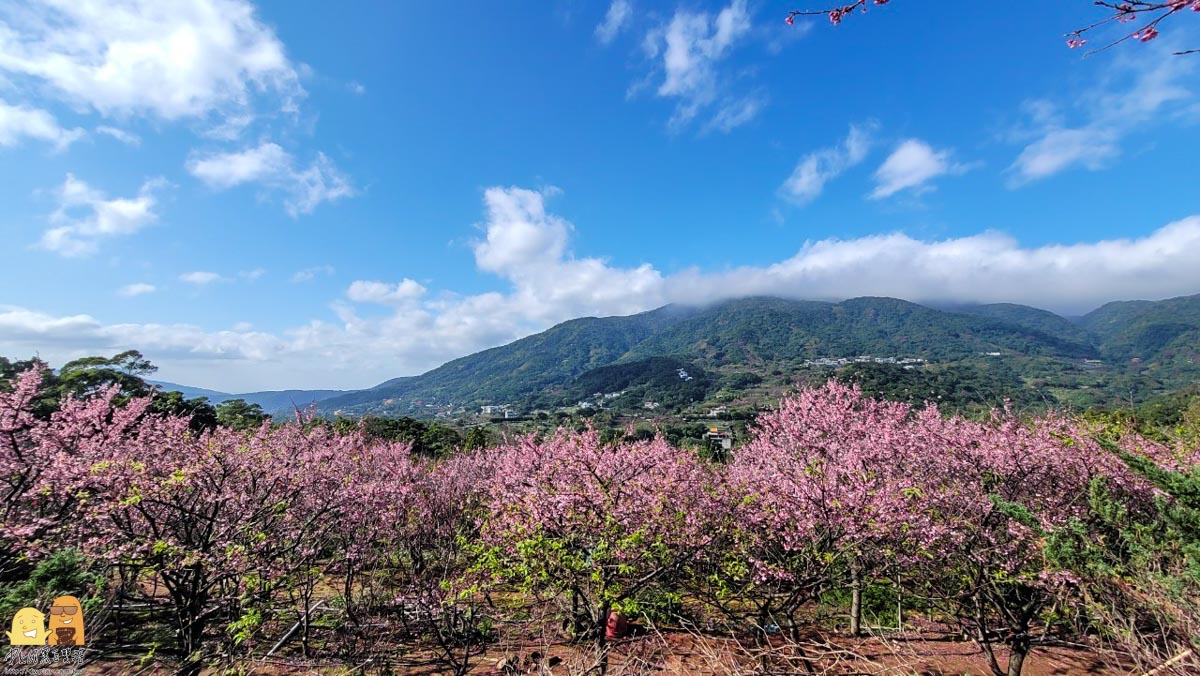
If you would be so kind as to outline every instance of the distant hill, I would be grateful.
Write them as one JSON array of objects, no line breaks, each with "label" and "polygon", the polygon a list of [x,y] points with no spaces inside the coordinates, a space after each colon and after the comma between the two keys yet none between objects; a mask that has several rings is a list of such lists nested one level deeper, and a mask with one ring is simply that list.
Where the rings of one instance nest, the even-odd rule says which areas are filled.
[{"label": "distant hill", "polygon": [[1109,303],[1080,318],[1080,325],[1094,336],[1101,354],[1110,359],[1123,361],[1137,358],[1143,362],[1158,362],[1165,365],[1183,366],[1200,363],[1200,294],[1154,302],[1146,301],[1123,301]]},{"label": "distant hill", "polygon": [[1010,303],[989,304],[961,306],[952,310],[956,312],[984,317],[1009,324],[1036,331],[1068,341],[1091,345],[1093,339],[1080,324],[1046,310]]},{"label": "distant hill", "polygon": [[242,399],[252,404],[258,404],[265,412],[274,414],[291,412],[294,405],[304,409],[316,403],[335,396],[347,394],[342,390],[296,390],[268,391],[234,394],[186,386],[168,382],[148,380],[147,383],[154,385],[165,391],[179,391],[187,399],[205,397],[213,405],[232,399]]},{"label": "distant hill", "polygon": [[[865,297],[835,303],[755,297],[698,306],[671,305],[630,316],[574,319],[509,344],[456,359],[421,375],[391,379],[365,391],[299,390],[234,394],[153,381],[165,390],[179,390],[187,397],[207,397],[213,404],[239,397],[278,414],[315,404],[322,414],[429,415],[441,411],[476,413],[482,405],[508,405],[518,410],[562,407],[600,393],[627,392],[614,406],[640,407],[645,400],[679,407],[711,397],[753,406],[753,397],[770,398],[797,381],[829,378],[828,366],[813,370],[809,361],[821,358],[852,360],[857,357],[926,359],[929,369],[915,374],[903,366],[838,368],[838,376],[851,378],[880,393],[893,397],[948,396],[954,392],[960,405],[990,405],[1001,400],[1085,407],[1156,398],[1200,383],[1200,295],[1157,301],[1112,302],[1082,317],[1066,318],[1045,310],[1014,304],[963,305],[935,308],[892,298]],[[693,380],[678,378],[679,369],[686,370]]]},{"label": "distant hill", "polygon": [[509,344],[457,359],[424,374],[391,380],[369,389],[336,396],[317,402],[321,411],[344,414],[410,414],[434,406],[450,406],[471,412],[481,405],[552,406],[575,394],[582,375],[604,367],[643,362],[639,367],[598,371],[593,377],[616,382],[630,374],[651,378],[656,371],[655,358],[670,358],[709,371],[786,374],[795,371],[807,359],[866,355],[921,358],[934,362],[957,362],[987,355],[1070,364],[1102,356],[1089,329],[1042,310],[1014,305],[978,306],[949,312],[891,298],[859,298],[837,303],[747,297],[702,307],[669,306],[631,316],[575,319]]},{"label": "distant hill", "polygon": [[210,403],[215,404],[230,399],[236,398],[237,395],[200,388],[183,385],[165,381],[145,380],[147,384],[154,386],[165,392],[174,391],[179,391],[186,399],[202,398],[206,398]]},{"label": "distant hill", "polygon": [[677,321],[687,310],[669,306],[654,311],[623,317],[574,319],[515,342],[454,360],[420,376],[392,379],[375,387],[331,398],[320,403],[320,410],[358,413],[385,409],[387,400],[397,400],[464,404],[472,406],[505,403],[526,399],[548,387],[564,386],[573,378],[588,370],[615,362],[648,337]]},{"label": "distant hill", "polygon": [[761,364],[822,356],[881,355],[915,356],[939,360],[960,359],[994,351],[1022,354],[1082,358],[1097,356],[1096,349],[1081,340],[1071,340],[1039,330],[991,318],[944,312],[910,302],[889,298],[864,297],[837,303],[792,301],[775,298],[751,298],[719,303],[681,321],[638,345],[631,353],[642,357],[660,354],[688,355],[712,366],[727,364]]}]

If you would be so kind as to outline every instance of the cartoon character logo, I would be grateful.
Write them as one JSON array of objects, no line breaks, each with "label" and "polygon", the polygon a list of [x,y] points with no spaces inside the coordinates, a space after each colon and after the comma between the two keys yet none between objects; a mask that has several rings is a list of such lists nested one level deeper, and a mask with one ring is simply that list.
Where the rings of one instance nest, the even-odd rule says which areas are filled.
[{"label": "cartoon character logo", "polygon": [[73,646],[84,646],[83,612],[79,601],[75,596],[62,596],[54,599],[50,612],[49,631],[48,637],[50,645]]},{"label": "cartoon character logo", "polygon": [[46,645],[47,637],[45,626],[45,616],[35,608],[28,607],[18,610],[12,621],[12,630],[7,632],[11,645],[20,645],[27,646]]}]

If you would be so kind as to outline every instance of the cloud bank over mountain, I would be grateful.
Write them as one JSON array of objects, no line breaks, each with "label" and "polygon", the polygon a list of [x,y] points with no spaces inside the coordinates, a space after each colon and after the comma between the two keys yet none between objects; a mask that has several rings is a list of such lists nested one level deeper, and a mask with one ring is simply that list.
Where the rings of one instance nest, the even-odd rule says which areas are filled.
[{"label": "cloud bank over mountain", "polygon": [[[500,277],[506,290],[464,295],[397,275],[394,280],[354,280],[331,305],[334,317],[318,318],[281,332],[257,331],[243,325],[216,332],[185,324],[109,323],[87,314],[60,316],[15,306],[0,306],[0,353],[18,355],[37,350],[52,362],[76,355],[136,347],[160,364],[172,379],[235,389],[262,387],[364,387],[391,376],[418,373],[456,357],[513,340],[574,317],[630,314],[672,303],[700,304],[752,294],[827,301],[867,295],[898,297],[919,302],[1016,302],[1076,315],[1115,299],[1161,299],[1200,291],[1200,270],[1193,257],[1200,248],[1200,214],[1165,224],[1144,237],[1028,247],[1000,231],[939,240],[920,240],[898,231],[851,239],[825,239],[806,242],[792,255],[769,265],[710,270],[691,268],[667,274],[647,262],[635,267],[617,267],[602,257],[578,255],[570,248],[575,225],[553,212],[548,204],[559,191],[496,186],[485,190],[482,235],[470,245],[479,273]],[[213,381],[209,364],[239,361],[238,369],[224,369],[222,382]]]}]

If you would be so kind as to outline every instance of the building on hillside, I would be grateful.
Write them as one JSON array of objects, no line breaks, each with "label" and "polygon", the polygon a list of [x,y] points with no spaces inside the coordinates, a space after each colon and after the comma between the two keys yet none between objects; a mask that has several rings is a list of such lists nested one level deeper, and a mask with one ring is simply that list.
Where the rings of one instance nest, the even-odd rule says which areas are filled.
[{"label": "building on hillside", "polygon": [[732,448],[733,442],[733,436],[730,430],[715,426],[710,426],[703,438],[709,445],[714,454],[720,457],[724,457]]}]

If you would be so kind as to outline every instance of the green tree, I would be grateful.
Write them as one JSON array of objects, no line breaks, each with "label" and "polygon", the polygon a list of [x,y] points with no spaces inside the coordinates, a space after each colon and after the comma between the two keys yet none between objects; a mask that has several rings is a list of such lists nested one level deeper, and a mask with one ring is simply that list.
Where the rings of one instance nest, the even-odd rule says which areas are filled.
[{"label": "green tree", "polygon": [[216,406],[216,420],[219,425],[243,431],[251,430],[261,426],[264,421],[269,420],[270,416],[264,413],[259,405],[249,403],[239,398],[224,401]]},{"label": "green tree", "polygon": [[1102,438],[1099,443],[1109,452],[1116,454],[1133,470],[1162,492],[1152,504],[1129,498],[1120,487],[1097,480],[1090,485],[1087,515],[1052,533],[1047,537],[1047,560],[1058,569],[1069,571],[1080,580],[1078,587],[1088,623],[1149,670],[1186,650],[1200,651],[1200,638],[1191,630],[1200,624],[1200,467],[1192,465],[1180,470],[1168,469],[1145,456],[1126,451],[1117,442]]},{"label": "green tree", "polygon": [[463,438],[457,431],[452,428],[433,423],[421,437],[420,453],[434,457],[447,457],[463,446]]},{"label": "green tree", "polygon": [[218,424],[217,409],[208,402],[206,397],[187,399],[179,391],[156,392],[149,410],[153,413],[172,416],[186,416],[190,417],[189,427],[198,432],[214,429]]},{"label": "green tree", "polygon": [[467,433],[463,442],[463,446],[464,450],[475,450],[485,448],[492,444],[490,436],[485,428],[481,426],[477,426],[471,428]]},{"label": "green tree", "polygon": [[157,371],[157,367],[150,362],[137,350],[127,350],[109,358],[96,356],[86,357],[70,361],[59,370],[58,377],[61,395],[71,394],[77,397],[88,397],[106,388],[117,386],[119,397],[127,399],[131,397],[146,396],[151,392],[151,388],[143,378]]}]

